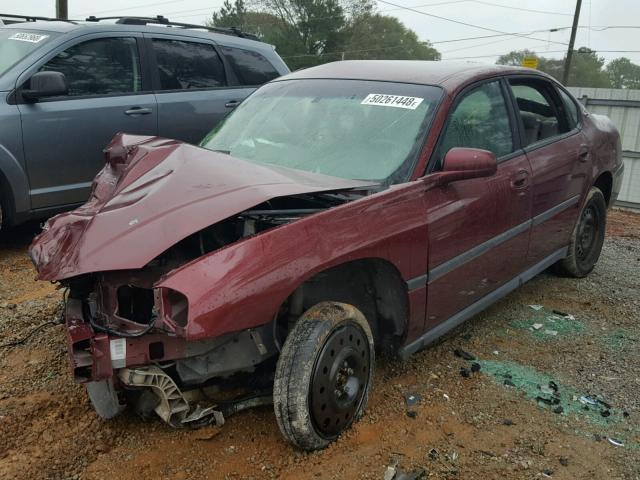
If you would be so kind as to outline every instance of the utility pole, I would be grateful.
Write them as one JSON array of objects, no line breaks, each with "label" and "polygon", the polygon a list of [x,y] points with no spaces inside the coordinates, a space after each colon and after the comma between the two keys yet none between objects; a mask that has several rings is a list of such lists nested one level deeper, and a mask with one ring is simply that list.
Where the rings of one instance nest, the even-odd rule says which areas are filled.
[{"label": "utility pole", "polygon": [[574,16],[570,40],[566,57],[564,65],[563,78],[562,82],[565,86],[568,81],[575,41],[576,34],[578,25],[581,6],[582,0],[577,0]]},{"label": "utility pole", "polygon": [[56,18],[59,19],[67,20],[68,18],[68,1],[66,0],[56,0]]}]

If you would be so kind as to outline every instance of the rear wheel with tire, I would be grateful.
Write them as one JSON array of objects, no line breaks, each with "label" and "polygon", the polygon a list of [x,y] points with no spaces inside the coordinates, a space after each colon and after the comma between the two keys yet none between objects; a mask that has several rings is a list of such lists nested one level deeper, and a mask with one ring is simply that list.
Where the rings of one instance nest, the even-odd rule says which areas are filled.
[{"label": "rear wheel with tire", "polygon": [[287,338],[277,364],[274,385],[274,406],[277,422],[282,433],[291,443],[305,450],[317,450],[325,447],[362,416],[366,406],[373,376],[374,358],[374,342],[368,322],[360,311],[351,305],[334,302],[321,302],[305,312],[297,322]]},{"label": "rear wheel with tire", "polygon": [[607,206],[603,193],[596,187],[592,187],[588,194],[584,205],[573,231],[567,257],[558,264],[560,273],[574,277],[584,277],[592,271],[599,258],[604,241],[606,222]]}]

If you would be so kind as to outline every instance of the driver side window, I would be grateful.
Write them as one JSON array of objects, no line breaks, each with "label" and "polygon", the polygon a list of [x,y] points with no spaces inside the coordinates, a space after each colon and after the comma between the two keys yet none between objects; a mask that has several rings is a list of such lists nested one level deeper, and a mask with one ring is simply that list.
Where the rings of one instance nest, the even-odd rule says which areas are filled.
[{"label": "driver side window", "polygon": [[454,108],[448,122],[438,150],[438,169],[442,168],[442,163],[447,152],[454,147],[478,148],[491,151],[499,158],[513,151],[513,137],[506,105],[499,82],[494,81],[485,83],[468,93]]},{"label": "driver side window", "polygon": [[69,96],[105,95],[134,93],[142,91],[142,84],[140,64],[136,39],[127,37],[116,37],[112,38],[103,38],[86,41],[75,45],[62,52],[47,62],[39,71],[54,71],[64,73],[69,85]]}]

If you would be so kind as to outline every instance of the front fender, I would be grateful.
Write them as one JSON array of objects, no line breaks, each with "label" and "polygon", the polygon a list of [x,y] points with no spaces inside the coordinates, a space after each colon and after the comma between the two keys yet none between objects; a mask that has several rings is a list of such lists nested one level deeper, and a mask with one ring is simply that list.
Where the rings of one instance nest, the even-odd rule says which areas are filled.
[{"label": "front fender", "polygon": [[9,193],[15,216],[24,216],[28,215],[30,208],[29,185],[27,175],[21,164],[8,148],[0,143],[0,172],[6,181],[4,187],[9,189]]},{"label": "front fender", "polygon": [[427,269],[427,238],[423,183],[418,181],[389,189],[371,196],[324,211],[245,239],[209,254],[181,267],[162,278],[156,286],[177,290],[187,297],[189,305],[186,335],[189,340],[195,340],[258,326],[269,322],[279,307],[294,290],[307,279],[319,272],[345,262],[365,258],[380,258],[393,263],[405,280],[424,274]]}]

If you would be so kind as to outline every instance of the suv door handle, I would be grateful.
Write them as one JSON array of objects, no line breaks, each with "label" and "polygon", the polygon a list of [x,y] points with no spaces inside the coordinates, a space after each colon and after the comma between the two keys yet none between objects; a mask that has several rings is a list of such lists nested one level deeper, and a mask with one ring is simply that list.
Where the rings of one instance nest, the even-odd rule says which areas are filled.
[{"label": "suv door handle", "polygon": [[511,184],[513,188],[518,189],[523,189],[527,187],[529,183],[529,174],[527,170],[519,170],[512,178]]},{"label": "suv door handle", "polygon": [[123,112],[127,115],[132,116],[140,115],[144,115],[152,113],[152,108],[133,107]]},{"label": "suv door handle", "polygon": [[589,145],[585,144],[581,144],[579,150],[579,158],[580,162],[585,162],[587,161],[589,157],[590,151]]},{"label": "suv door handle", "polygon": [[234,108],[238,106],[241,102],[237,100],[232,100],[228,102],[225,105],[226,108]]}]

